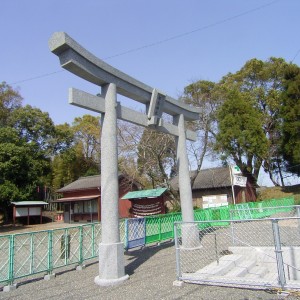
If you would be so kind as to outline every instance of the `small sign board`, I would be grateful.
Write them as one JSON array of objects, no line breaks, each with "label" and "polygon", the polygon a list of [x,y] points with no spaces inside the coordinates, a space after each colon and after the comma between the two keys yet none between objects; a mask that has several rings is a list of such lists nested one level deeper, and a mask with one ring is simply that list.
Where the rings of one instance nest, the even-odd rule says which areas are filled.
[{"label": "small sign board", "polygon": [[237,175],[233,175],[233,185],[241,186],[242,187],[246,187],[247,179],[247,177]]},{"label": "small sign board", "polygon": [[210,195],[204,196],[202,197],[203,201],[203,208],[217,207],[222,206],[228,205],[227,196],[226,194],[222,194],[220,195]]}]

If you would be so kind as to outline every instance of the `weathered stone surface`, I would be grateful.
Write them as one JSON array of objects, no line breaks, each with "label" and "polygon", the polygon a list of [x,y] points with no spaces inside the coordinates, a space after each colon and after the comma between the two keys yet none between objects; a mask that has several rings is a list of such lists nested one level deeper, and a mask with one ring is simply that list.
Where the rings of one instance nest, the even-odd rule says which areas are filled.
[{"label": "weathered stone surface", "polygon": [[[153,88],[116,69],[95,56],[85,49],[74,40],[70,36],[63,32],[55,32],[49,40],[49,47],[51,51],[59,57],[61,66],[78,76],[97,85],[102,86],[111,83],[117,84],[117,93],[145,104],[149,104],[153,93]],[[194,107],[188,105],[183,102],[174,99],[166,94],[163,111],[173,116],[181,114],[184,114],[186,120],[190,121],[199,119],[199,114],[200,110]]]}]

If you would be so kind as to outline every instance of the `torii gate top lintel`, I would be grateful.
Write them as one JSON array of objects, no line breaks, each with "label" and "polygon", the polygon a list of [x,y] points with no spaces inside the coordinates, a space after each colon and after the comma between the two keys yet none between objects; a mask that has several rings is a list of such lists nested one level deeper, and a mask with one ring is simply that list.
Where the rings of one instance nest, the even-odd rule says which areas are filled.
[{"label": "torii gate top lintel", "polygon": [[189,121],[198,120],[199,118],[199,109],[188,105],[181,101],[176,100],[169,96],[139,81],[111,66],[95,56],[80,45],[67,34],[63,32],[55,32],[49,40],[49,47],[51,51],[59,57],[61,65],[64,68],[78,76],[99,86],[103,86],[110,83],[115,83],[117,88],[117,93],[132,99],[149,106],[153,99],[153,94],[159,94],[163,99],[163,111],[171,116],[184,115],[185,120]]}]

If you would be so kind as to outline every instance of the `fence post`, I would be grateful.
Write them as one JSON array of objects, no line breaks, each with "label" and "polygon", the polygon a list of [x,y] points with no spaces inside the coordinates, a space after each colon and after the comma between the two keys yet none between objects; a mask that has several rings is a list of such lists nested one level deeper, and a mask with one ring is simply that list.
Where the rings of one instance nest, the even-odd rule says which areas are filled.
[{"label": "fence post", "polygon": [[147,218],[146,217],[142,218],[144,219],[144,245],[143,246],[147,245],[146,244],[146,238],[147,234],[146,230],[147,226],[146,227]]},{"label": "fence post", "polygon": [[296,206],[296,211],[298,219],[298,229],[300,232],[300,206]]},{"label": "fence post", "polygon": [[234,224],[232,215],[232,211],[230,210],[229,209],[230,219],[230,223],[231,227],[230,225],[231,229],[232,241],[233,245],[235,245],[235,239]]},{"label": "fence post", "polygon": [[174,213],[172,213],[172,226],[173,224],[172,228],[172,232],[173,230],[172,235],[173,240],[175,238],[174,231],[174,221],[175,223],[174,218]]},{"label": "fence post", "polygon": [[127,251],[128,249],[128,225],[129,227],[128,222],[129,219],[125,219],[125,225],[124,223],[125,229],[124,228],[125,232],[124,245],[124,247]]},{"label": "fence post", "polygon": [[79,265],[81,265],[82,267],[83,261],[83,227],[82,224],[79,228]]},{"label": "fence post", "polygon": [[96,246],[95,241],[95,228],[96,224],[94,223],[92,223],[92,257],[95,257],[95,244]]},{"label": "fence post", "polygon": [[161,215],[159,215],[159,243],[160,243],[162,239],[162,235],[161,228],[162,227],[161,224],[162,221],[161,218],[162,220]]},{"label": "fence post", "polygon": [[30,256],[31,254],[30,263],[30,274],[33,274],[34,272],[34,255],[35,257],[34,249],[35,251],[34,246],[34,233],[31,233],[30,236]]},{"label": "fence post", "polygon": [[13,290],[16,289],[17,285],[13,283],[14,281],[14,235],[10,235],[9,238],[9,264],[8,273],[8,277],[7,281],[8,285],[3,287],[3,292],[8,292]]},{"label": "fence post", "polygon": [[48,274],[52,274],[53,268],[53,230],[49,230],[48,233]]},{"label": "fence post", "polygon": [[272,226],[273,232],[274,242],[276,257],[277,264],[278,278],[279,283],[283,289],[286,284],[286,280],[285,276],[284,265],[281,247],[280,235],[278,221],[277,219],[273,219],[272,222]]},{"label": "fence post", "polygon": [[219,265],[219,261],[218,250],[217,239],[217,235],[218,234],[214,233],[214,237],[215,247],[215,251],[216,257],[217,265]]},{"label": "fence post", "polygon": [[10,235],[10,245],[9,262],[9,279],[8,281],[9,285],[13,285],[14,277],[14,235]]},{"label": "fence post", "polygon": [[180,260],[180,248],[178,240],[177,227],[179,225],[176,221],[174,224],[174,237],[175,241],[176,257],[176,276],[177,280],[180,280],[181,275]]}]

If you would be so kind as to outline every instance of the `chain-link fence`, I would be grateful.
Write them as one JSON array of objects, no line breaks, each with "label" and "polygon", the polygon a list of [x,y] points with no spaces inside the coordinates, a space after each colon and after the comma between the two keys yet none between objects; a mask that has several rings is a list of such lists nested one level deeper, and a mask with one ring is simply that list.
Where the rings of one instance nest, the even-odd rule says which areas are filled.
[{"label": "chain-link fence", "polygon": [[[269,288],[300,289],[300,219],[297,213],[298,208],[290,207],[284,212],[274,209],[272,218],[264,219],[256,219],[232,220],[213,222],[201,221],[190,223],[179,222],[175,223],[175,236],[177,279],[183,281],[209,285],[216,285],[264,289]],[[243,211],[231,211],[232,215],[255,213],[247,208],[247,212]]]}]

